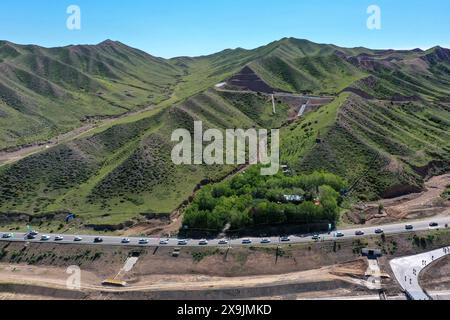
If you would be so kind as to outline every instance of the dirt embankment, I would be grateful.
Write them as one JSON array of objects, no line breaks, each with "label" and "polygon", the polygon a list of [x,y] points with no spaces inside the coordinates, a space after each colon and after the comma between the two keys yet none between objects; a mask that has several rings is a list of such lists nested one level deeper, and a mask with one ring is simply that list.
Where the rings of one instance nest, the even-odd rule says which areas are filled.
[{"label": "dirt embankment", "polygon": [[422,287],[428,292],[435,291],[441,291],[450,290],[450,256],[446,256],[432,264],[425,270],[421,276],[420,282]]},{"label": "dirt embankment", "polygon": [[441,196],[450,184],[450,174],[443,175],[434,177],[427,181],[425,185],[425,192],[413,194],[392,199],[380,200],[382,201],[357,206],[345,215],[344,220],[357,224],[361,224],[374,225],[412,219],[420,219],[435,216],[450,215],[450,202],[443,199]]},{"label": "dirt embankment", "polygon": [[[11,299],[33,296],[40,298],[88,299],[234,299],[285,296],[308,298],[378,294],[378,291],[369,291],[366,281],[367,261],[360,254],[361,248],[368,247],[381,250],[384,255],[379,261],[382,273],[392,274],[388,262],[395,257],[415,254],[437,248],[450,241],[450,230],[443,230],[430,237],[428,233],[418,234],[418,241],[408,234],[363,239],[288,246],[281,247],[216,249],[212,248],[182,248],[178,257],[174,257],[172,248],[130,248],[69,245],[4,243],[0,245],[0,284],[0,297]],[[114,288],[101,286],[102,281],[116,276],[123,267],[128,257],[136,254],[140,257],[131,270],[121,275],[119,279],[129,283],[126,288]],[[82,273],[82,291],[73,291],[66,289],[67,267],[75,265],[80,266]],[[394,278],[382,280],[388,294],[399,294],[400,290]]]},{"label": "dirt embankment", "polygon": [[227,85],[233,88],[238,88],[239,90],[259,92],[270,94],[274,93],[275,89],[271,87],[254,72],[250,67],[246,66],[238,73],[232,77],[227,81]]}]

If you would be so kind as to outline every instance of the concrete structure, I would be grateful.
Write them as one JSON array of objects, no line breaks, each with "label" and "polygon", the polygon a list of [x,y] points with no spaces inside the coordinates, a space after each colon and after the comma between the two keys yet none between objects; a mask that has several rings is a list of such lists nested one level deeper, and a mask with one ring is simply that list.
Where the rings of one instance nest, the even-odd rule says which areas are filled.
[{"label": "concrete structure", "polygon": [[392,260],[390,263],[392,269],[398,282],[405,292],[409,299],[414,300],[430,300],[433,298],[420,287],[419,280],[420,273],[425,269],[433,262],[449,254],[450,254],[450,247],[447,247],[418,255],[400,258]]}]

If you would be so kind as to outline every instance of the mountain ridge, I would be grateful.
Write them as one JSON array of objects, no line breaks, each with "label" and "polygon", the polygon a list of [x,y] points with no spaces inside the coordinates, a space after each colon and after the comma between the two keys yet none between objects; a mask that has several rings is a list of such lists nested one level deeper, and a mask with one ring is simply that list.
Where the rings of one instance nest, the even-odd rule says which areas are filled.
[{"label": "mountain ridge", "polygon": [[[16,144],[22,139],[31,141],[44,140],[79,124],[82,117],[116,115],[154,105],[151,111],[112,122],[82,136],[0,168],[0,212],[24,212],[34,214],[69,210],[79,213],[84,221],[94,224],[112,224],[139,219],[139,214],[170,213],[186,200],[201,183],[218,181],[235,171],[236,167],[200,166],[179,167],[170,165],[169,152],[173,144],[169,139],[173,129],[184,128],[192,131],[193,121],[203,121],[208,128],[240,127],[282,128],[282,160],[298,172],[325,170],[337,173],[352,181],[366,174],[364,182],[356,187],[358,195],[370,200],[422,189],[424,177],[449,169],[450,112],[446,101],[450,101],[450,65],[447,59],[448,49],[438,47],[425,51],[372,50],[364,48],[344,48],[291,38],[286,38],[252,50],[238,49],[222,51],[212,55],[199,57],[157,58],[112,40],[97,45],[47,49],[34,46],[24,48],[0,42],[0,87],[0,142]],[[304,117],[296,118],[300,106],[309,102],[301,99],[276,98],[277,114],[273,114],[271,97],[261,93],[261,86],[239,86],[240,76],[266,84],[273,91],[334,97],[334,101],[324,106],[312,107]],[[214,87],[219,82],[226,83],[222,91]]]}]

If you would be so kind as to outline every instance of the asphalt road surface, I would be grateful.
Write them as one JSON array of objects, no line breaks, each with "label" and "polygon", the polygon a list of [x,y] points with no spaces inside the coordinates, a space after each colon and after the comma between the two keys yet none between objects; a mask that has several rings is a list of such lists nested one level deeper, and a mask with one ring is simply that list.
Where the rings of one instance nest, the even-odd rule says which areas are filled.
[{"label": "asphalt road surface", "polygon": [[[377,229],[382,229],[385,234],[394,234],[441,229],[445,228],[445,224],[450,224],[450,217],[440,217],[406,223],[414,227],[408,231],[405,223],[401,223],[361,228],[347,229],[326,233],[318,234],[319,239],[314,239],[313,235],[295,236],[290,236],[288,241],[283,241],[282,237],[254,238],[226,239],[226,242],[220,243],[221,239],[213,239],[201,244],[199,240],[186,240],[185,244],[178,242],[183,239],[170,238],[145,238],[129,237],[125,242],[123,237],[109,236],[86,236],[80,235],[81,239],[75,240],[78,235],[56,234],[38,234],[35,239],[28,239],[26,233],[16,233],[0,232],[0,241],[7,242],[53,243],[60,244],[98,245],[109,246],[156,246],[181,247],[185,246],[190,247],[217,247],[262,245],[285,244],[308,243],[323,241],[333,241],[341,239],[352,239],[367,236],[375,235]],[[47,240],[41,240],[43,235],[47,235],[51,238]],[[437,223],[439,226],[431,227],[429,223]],[[95,242],[96,237],[101,237],[101,242]],[[63,240],[55,240],[58,236],[63,237]],[[357,232],[365,234],[356,235]],[[11,234],[10,238],[4,237]],[[161,241],[168,241],[162,244]]]},{"label": "asphalt road surface", "polygon": [[448,247],[417,255],[395,259],[390,262],[391,267],[399,284],[408,294],[413,300],[430,300],[430,296],[428,296],[420,286],[419,281],[419,277],[421,272],[434,261],[435,261],[449,254],[450,254],[450,247]]}]

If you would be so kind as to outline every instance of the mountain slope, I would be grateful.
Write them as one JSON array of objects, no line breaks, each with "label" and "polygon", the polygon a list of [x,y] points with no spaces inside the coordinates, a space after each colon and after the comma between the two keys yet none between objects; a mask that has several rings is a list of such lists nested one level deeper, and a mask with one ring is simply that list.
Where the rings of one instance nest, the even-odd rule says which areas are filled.
[{"label": "mountain slope", "polygon": [[[230,166],[174,166],[169,157],[174,144],[169,140],[174,129],[183,128],[192,131],[194,121],[202,119],[205,128],[278,128],[299,112],[298,100],[294,110],[284,99],[276,99],[276,115],[272,111],[272,101],[269,95],[250,91],[322,94],[335,96],[334,101],[307,114],[282,130],[282,159],[300,173],[324,169],[338,174],[352,182],[359,181],[355,187],[359,198],[374,199],[420,190],[425,176],[449,170],[450,95],[449,50],[437,47],[426,51],[371,50],[363,48],[342,48],[289,38],[253,50],[237,49],[197,58],[183,57],[167,60],[156,58],[116,42],[107,41],[95,46],[75,46],[51,49],[0,42],[0,110],[2,145],[18,145],[21,138],[26,142],[48,137],[78,125],[82,118],[118,114],[153,103],[158,107],[144,114],[125,118],[100,127],[88,134],[0,168],[0,212],[39,214],[60,211],[73,211],[79,214],[85,223],[100,224],[115,224],[134,219],[141,214],[170,213],[191,196],[200,183],[221,180],[237,168]],[[223,89],[211,89],[218,82],[225,82]]]},{"label": "mountain slope", "polygon": [[355,187],[360,197],[370,200],[380,197],[393,197],[412,192],[419,192],[423,186],[423,178],[448,171],[450,167],[450,109],[443,104],[431,102],[407,102],[393,103],[385,101],[370,101],[353,94],[346,94],[330,105],[324,108],[316,114],[311,114],[302,121],[291,126],[285,130],[282,149],[283,160],[300,172],[308,172],[316,170],[325,170],[336,173],[350,181],[358,182]]},{"label": "mountain slope", "polygon": [[97,224],[119,222],[135,217],[137,213],[169,213],[191,195],[196,185],[202,180],[218,181],[233,170],[234,166],[174,166],[170,157],[173,144],[170,140],[172,131],[179,128],[186,128],[192,131],[194,121],[203,121],[204,128],[249,128],[261,126],[277,127],[287,118],[289,107],[283,104],[279,104],[277,115],[272,117],[272,105],[270,99],[251,93],[238,94],[222,93],[208,90],[168,109],[155,110],[152,115],[136,121],[113,126],[105,130],[84,138],[78,139],[24,159],[13,165],[0,167],[0,211],[5,212],[24,212],[37,213],[64,210],[71,210],[82,215],[86,222]]},{"label": "mountain slope", "polygon": [[73,46],[49,49],[36,46],[22,46],[2,41],[0,45],[0,104],[2,112],[0,116],[0,148],[44,140],[80,126],[84,119],[117,115],[158,103],[169,98],[181,75],[181,70],[163,59],[155,58],[143,52],[126,46],[118,42],[106,41],[94,46]]}]

